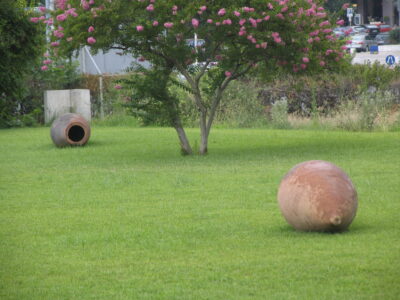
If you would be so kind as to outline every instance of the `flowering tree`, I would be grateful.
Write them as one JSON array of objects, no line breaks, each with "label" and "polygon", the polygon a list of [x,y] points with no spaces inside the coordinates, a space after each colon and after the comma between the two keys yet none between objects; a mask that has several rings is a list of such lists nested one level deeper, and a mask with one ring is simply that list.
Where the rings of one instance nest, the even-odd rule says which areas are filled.
[{"label": "flowering tree", "polygon": [[[224,91],[232,81],[254,70],[270,74],[280,70],[296,73],[311,72],[336,69],[344,55],[343,49],[332,33],[332,25],[323,7],[324,0],[192,0],[57,0],[57,10],[51,18],[38,17],[34,22],[42,21],[53,26],[52,52],[71,51],[88,44],[94,50],[119,49],[126,53],[130,53],[140,60],[147,60],[153,67],[149,70],[144,70],[130,81],[135,86],[137,104],[143,109],[158,111],[167,115],[171,124],[177,131],[183,152],[189,154],[193,152],[182,126],[177,99],[169,93],[168,86],[174,82],[192,94],[195,103],[199,111],[201,139],[199,153],[207,154],[208,138],[218,105]],[[179,83],[172,75],[176,71],[186,80]],[[207,81],[207,89],[201,88],[203,81]],[[200,42],[192,42],[198,38]]]}]

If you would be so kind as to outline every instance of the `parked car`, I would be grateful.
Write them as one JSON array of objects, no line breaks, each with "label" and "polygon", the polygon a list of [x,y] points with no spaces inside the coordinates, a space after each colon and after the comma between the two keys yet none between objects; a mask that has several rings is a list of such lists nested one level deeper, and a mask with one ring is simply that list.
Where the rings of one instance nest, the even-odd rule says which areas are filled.
[{"label": "parked car", "polygon": [[379,45],[385,45],[390,44],[390,37],[389,32],[384,32],[379,34],[375,37],[376,44],[377,43]]},{"label": "parked car", "polygon": [[369,51],[371,45],[376,45],[377,43],[375,40],[375,35],[374,37],[370,35],[360,34],[358,34],[351,37],[351,43],[346,46],[348,50],[353,49],[354,49],[358,52],[365,51]]},{"label": "parked car", "polygon": [[360,25],[358,25],[350,27],[352,28],[352,33],[355,34],[360,34],[367,33],[367,29],[364,27]]},{"label": "parked car", "polygon": [[384,32],[388,32],[392,30],[392,27],[389,25],[383,24],[382,24],[378,25],[378,26],[381,33]]},{"label": "parked car", "polygon": [[361,26],[364,27],[366,29],[366,33],[370,36],[374,37],[373,38],[380,33],[380,30],[378,26],[376,25],[370,24],[366,24]]}]

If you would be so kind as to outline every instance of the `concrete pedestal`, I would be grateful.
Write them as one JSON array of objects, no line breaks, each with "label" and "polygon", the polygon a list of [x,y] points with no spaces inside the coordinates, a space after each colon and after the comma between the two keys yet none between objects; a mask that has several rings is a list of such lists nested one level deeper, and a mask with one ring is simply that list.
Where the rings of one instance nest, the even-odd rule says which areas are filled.
[{"label": "concrete pedestal", "polygon": [[91,121],[91,111],[90,94],[90,90],[86,89],[75,89],[71,90],[51,90],[45,91],[44,96],[45,123],[50,123],[62,115],[69,113],[76,113],[82,115],[87,121]]}]

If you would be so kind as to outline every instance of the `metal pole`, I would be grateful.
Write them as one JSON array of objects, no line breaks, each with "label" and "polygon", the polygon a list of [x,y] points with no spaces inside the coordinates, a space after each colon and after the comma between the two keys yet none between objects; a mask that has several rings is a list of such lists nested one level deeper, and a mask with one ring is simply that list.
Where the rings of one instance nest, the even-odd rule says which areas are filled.
[{"label": "metal pole", "polygon": [[99,79],[100,98],[100,118],[103,119],[104,117],[103,97],[103,79],[102,75],[103,75],[99,67],[95,61],[89,50],[87,46],[84,47],[86,53],[88,54],[89,58],[93,64],[95,66],[96,70],[100,76]]},{"label": "metal pole", "polygon": [[100,97],[100,118],[103,119],[104,119],[104,115],[103,98],[103,77],[104,76],[100,75],[99,80]]}]

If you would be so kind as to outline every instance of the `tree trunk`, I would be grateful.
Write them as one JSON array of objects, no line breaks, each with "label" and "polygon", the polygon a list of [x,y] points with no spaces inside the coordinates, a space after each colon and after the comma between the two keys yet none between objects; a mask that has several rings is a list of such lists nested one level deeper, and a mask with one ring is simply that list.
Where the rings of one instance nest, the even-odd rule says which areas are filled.
[{"label": "tree trunk", "polygon": [[208,150],[208,139],[209,131],[207,128],[207,113],[206,111],[202,111],[201,113],[200,120],[200,130],[201,138],[200,142],[199,153],[200,155],[204,155],[207,154]]},{"label": "tree trunk", "polygon": [[174,127],[178,135],[180,141],[181,151],[182,155],[191,155],[193,152],[188,139],[184,130],[182,126],[176,126]]}]

